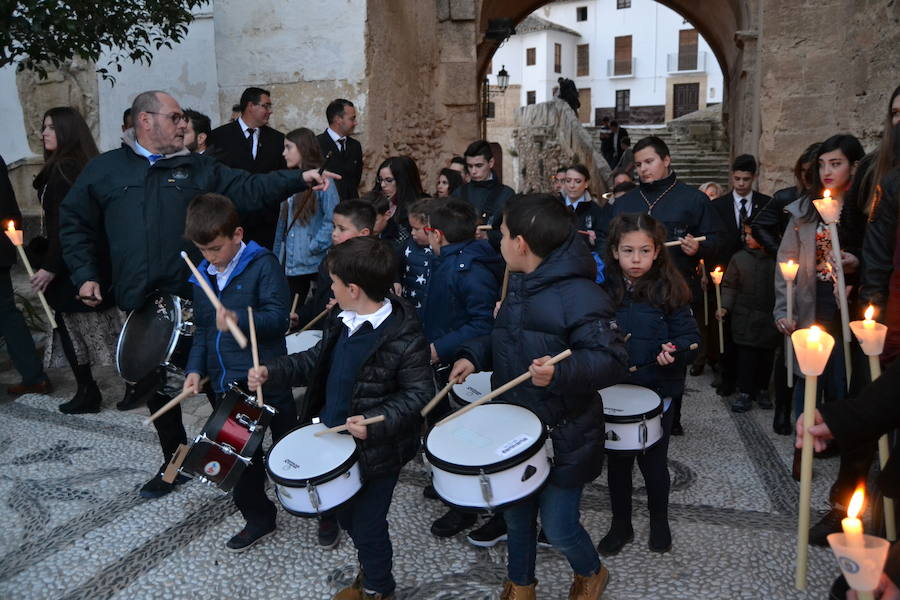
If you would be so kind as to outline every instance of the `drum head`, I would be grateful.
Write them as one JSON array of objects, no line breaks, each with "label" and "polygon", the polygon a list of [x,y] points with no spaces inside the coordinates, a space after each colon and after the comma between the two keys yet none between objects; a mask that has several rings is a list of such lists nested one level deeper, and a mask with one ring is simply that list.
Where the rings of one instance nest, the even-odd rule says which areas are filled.
[{"label": "drum head", "polygon": [[321,330],[308,330],[286,336],[285,340],[288,354],[293,354],[305,351],[313,347],[322,339],[323,333]]},{"label": "drum head", "polygon": [[639,421],[645,418],[649,418],[661,412],[662,404],[660,397],[652,390],[640,386],[629,384],[618,384],[599,390],[603,401],[605,418],[611,422],[624,422]]},{"label": "drum head", "polygon": [[509,404],[484,404],[475,408],[445,424],[436,426],[430,431],[426,439],[426,449],[430,456],[445,462],[466,467],[491,465],[508,460],[529,450],[537,443],[543,443],[544,427],[539,418],[527,408]]},{"label": "drum head", "polygon": [[116,358],[117,368],[122,378],[129,382],[137,382],[163,363],[166,359],[181,325],[182,314],[181,299],[174,295],[154,293],[147,298],[142,306],[129,314],[118,340]]},{"label": "drum head", "polygon": [[316,480],[337,470],[349,462],[356,452],[356,445],[352,436],[338,433],[330,433],[316,438],[314,433],[327,429],[323,423],[305,425],[295,429],[279,440],[271,449],[267,457],[267,468],[273,479],[278,483],[290,486],[291,482],[303,483],[308,480]]},{"label": "drum head", "polygon": [[452,389],[455,396],[461,401],[467,403],[471,403],[491,391],[491,380],[492,372],[486,371],[471,374],[464,383],[454,385]]}]

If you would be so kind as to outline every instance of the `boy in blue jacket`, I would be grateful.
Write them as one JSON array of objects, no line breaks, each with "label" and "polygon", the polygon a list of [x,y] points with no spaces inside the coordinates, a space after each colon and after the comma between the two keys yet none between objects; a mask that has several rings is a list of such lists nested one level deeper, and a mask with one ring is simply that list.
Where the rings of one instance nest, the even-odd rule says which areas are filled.
[{"label": "boy in blue jacket", "polygon": [[[537,494],[502,511],[508,530],[507,579],[501,598],[534,598],[538,514],[548,541],[563,553],[575,573],[568,597],[572,600],[597,600],[605,588],[610,577],[580,520],[579,505],[584,485],[596,478],[603,468],[605,436],[603,406],[597,390],[618,383],[624,377],[627,358],[620,336],[614,329],[615,308],[609,296],[595,283],[596,263],[576,231],[567,208],[552,195],[538,194],[521,197],[505,206],[501,227],[501,251],[510,271],[508,291],[490,335],[464,342],[449,377],[464,379],[474,371],[493,371],[492,385],[494,389],[527,371],[533,377],[502,395],[499,400],[531,409],[549,429],[555,458],[547,484]],[[570,348],[573,355],[555,365],[545,365],[550,357]]]},{"label": "boy in blue jacket", "polygon": [[[269,361],[286,354],[284,333],[289,323],[289,291],[282,267],[273,253],[252,241],[248,244],[243,243],[243,232],[236,209],[228,197],[208,192],[193,199],[187,209],[185,236],[193,242],[205,257],[197,269],[221,301],[223,308],[216,311],[193,275],[190,280],[196,287],[193,304],[195,332],[186,370],[184,389],[198,391],[201,377],[208,375],[217,401],[221,401],[231,382],[242,379],[252,364],[251,348],[241,349],[227,330],[226,318],[234,319],[242,331],[249,331],[247,307],[253,308],[260,361]],[[265,472],[261,446],[233,489],[234,502],[246,520],[246,526],[226,543],[226,548],[236,552],[244,551],[275,530],[276,509],[265,493]],[[277,441],[297,424],[296,409],[289,387],[267,386],[264,390],[265,402],[277,410],[270,423],[273,441]]]}]

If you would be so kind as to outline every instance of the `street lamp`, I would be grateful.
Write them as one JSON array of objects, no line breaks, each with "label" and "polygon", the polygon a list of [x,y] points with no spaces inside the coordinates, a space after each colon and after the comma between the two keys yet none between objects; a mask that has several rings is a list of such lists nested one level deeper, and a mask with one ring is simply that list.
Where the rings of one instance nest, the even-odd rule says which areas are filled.
[{"label": "street lamp", "polygon": [[483,108],[482,115],[482,138],[486,140],[486,121],[490,116],[489,111],[490,97],[504,94],[509,85],[509,74],[505,69],[503,64],[501,69],[497,74],[497,82],[496,89],[492,90],[487,75],[484,77],[482,89],[482,104]]}]

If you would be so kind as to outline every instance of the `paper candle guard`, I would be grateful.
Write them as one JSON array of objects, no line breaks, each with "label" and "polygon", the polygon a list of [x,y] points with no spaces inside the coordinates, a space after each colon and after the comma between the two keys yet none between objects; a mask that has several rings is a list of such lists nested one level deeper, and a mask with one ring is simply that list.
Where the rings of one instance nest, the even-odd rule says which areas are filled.
[{"label": "paper candle guard", "polygon": [[890,543],[885,539],[867,535],[863,536],[865,548],[854,547],[846,545],[846,536],[842,533],[831,533],[827,538],[839,566],[851,589],[859,591],[872,591],[877,587],[889,549]]}]

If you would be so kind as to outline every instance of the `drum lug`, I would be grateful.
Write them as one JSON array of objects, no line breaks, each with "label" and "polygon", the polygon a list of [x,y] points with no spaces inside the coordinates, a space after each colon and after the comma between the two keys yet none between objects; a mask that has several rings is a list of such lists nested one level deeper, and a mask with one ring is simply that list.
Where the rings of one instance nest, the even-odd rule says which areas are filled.
[{"label": "drum lug", "polygon": [[310,502],[315,511],[318,512],[319,507],[321,503],[320,498],[318,494],[316,486],[312,484],[307,486],[307,490]]},{"label": "drum lug", "polygon": [[605,438],[610,441],[620,441],[621,439],[619,435],[613,430],[609,430],[611,431],[606,432]]},{"label": "drum lug", "polygon": [[638,437],[641,444],[641,449],[643,453],[646,448],[646,442],[648,438],[648,429],[646,424],[646,420],[642,420],[638,430]]},{"label": "drum lug", "polygon": [[243,462],[245,466],[250,466],[252,463],[251,459],[243,456],[236,452],[234,448],[227,444],[221,444],[209,438],[205,433],[201,433],[196,439],[195,442],[201,440],[216,447],[225,454],[233,457],[237,460]]},{"label": "drum lug", "polygon": [[235,417],[235,421],[242,425],[250,432],[254,432],[257,428],[258,424],[256,421],[252,421],[250,417],[243,413],[238,413]]},{"label": "drum lug", "polygon": [[490,507],[492,506],[493,496],[491,484],[489,479],[482,469],[479,472],[479,481],[483,499],[485,500],[486,504]]}]

